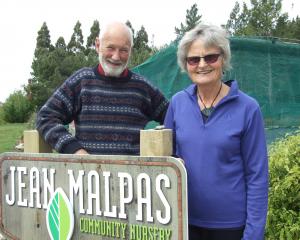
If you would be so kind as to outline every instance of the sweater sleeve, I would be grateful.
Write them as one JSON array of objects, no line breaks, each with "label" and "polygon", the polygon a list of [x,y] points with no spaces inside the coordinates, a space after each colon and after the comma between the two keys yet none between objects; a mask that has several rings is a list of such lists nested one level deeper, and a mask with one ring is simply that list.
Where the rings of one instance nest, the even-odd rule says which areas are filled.
[{"label": "sweater sleeve", "polygon": [[268,204],[268,161],[266,143],[264,129],[263,118],[259,107],[256,107],[247,121],[248,123],[242,138],[241,145],[242,155],[244,162],[244,167],[246,184],[247,198],[247,213],[246,224],[243,237],[243,240],[260,240],[264,239],[264,232],[266,220]]},{"label": "sweater sleeve", "polygon": [[160,123],[161,124],[163,124],[165,116],[168,106],[169,102],[168,101],[163,94],[159,89],[153,86],[151,86],[150,97],[151,101],[150,112],[150,120],[153,120]]},{"label": "sweater sleeve", "polygon": [[83,148],[77,140],[67,130],[64,125],[69,124],[73,119],[76,114],[78,108],[78,104],[76,100],[78,97],[75,92],[71,86],[71,77],[59,87],[40,110],[37,115],[36,127],[39,132],[48,144],[50,144],[54,149],[60,153],[69,153],[71,154],[82,148]]}]

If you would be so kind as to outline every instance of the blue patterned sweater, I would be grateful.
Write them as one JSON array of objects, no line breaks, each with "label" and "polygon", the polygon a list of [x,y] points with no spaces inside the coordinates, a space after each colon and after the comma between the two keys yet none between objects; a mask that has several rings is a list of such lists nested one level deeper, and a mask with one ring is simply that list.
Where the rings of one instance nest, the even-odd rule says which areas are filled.
[{"label": "blue patterned sweater", "polygon": [[[152,120],[162,123],[168,104],[168,102],[159,90],[148,82],[144,77],[129,71],[126,77],[109,77],[99,74],[98,68],[83,68],[76,72],[63,83],[54,93],[40,110],[37,117],[37,128],[39,132],[48,143],[56,150],[61,153],[73,153],[82,147],[92,154],[108,154],[139,155],[139,150],[140,130],[144,128],[147,123]],[[68,132],[64,126],[74,120],[75,124],[76,133],[74,137]]]}]

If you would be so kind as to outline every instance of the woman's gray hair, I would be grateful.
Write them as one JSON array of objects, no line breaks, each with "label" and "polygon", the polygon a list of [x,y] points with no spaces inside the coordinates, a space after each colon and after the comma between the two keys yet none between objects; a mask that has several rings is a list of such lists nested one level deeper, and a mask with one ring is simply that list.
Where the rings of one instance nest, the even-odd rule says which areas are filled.
[{"label": "woman's gray hair", "polygon": [[178,47],[177,56],[178,63],[180,67],[183,71],[187,71],[187,63],[186,58],[191,45],[196,40],[201,39],[204,43],[204,47],[216,47],[220,48],[224,60],[223,65],[223,70],[229,70],[231,67],[230,63],[231,55],[229,38],[229,34],[223,28],[213,25],[200,23],[194,28],[185,34],[179,43]]}]

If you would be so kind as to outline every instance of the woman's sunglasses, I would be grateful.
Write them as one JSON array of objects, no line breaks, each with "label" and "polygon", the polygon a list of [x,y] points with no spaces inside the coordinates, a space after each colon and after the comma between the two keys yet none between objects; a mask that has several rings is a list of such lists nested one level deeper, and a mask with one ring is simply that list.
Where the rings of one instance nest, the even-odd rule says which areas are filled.
[{"label": "woman's sunglasses", "polygon": [[218,59],[221,54],[210,54],[203,57],[197,56],[195,56],[187,57],[186,60],[189,65],[194,66],[198,65],[202,57],[206,63],[209,64],[215,63]]}]

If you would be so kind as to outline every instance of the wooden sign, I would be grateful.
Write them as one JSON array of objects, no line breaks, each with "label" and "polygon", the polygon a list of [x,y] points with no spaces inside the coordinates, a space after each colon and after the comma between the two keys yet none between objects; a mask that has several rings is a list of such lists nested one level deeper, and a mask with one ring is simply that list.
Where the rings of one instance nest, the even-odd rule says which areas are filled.
[{"label": "wooden sign", "polygon": [[69,239],[108,239],[151,240],[157,239],[164,240],[175,239],[184,240],[188,239],[186,171],[181,160],[173,157],[158,157],[83,155],[40,154],[6,153],[0,156],[1,206],[0,210],[1,230],[9,239],[35,240],[46,239],[64,240]]}]

